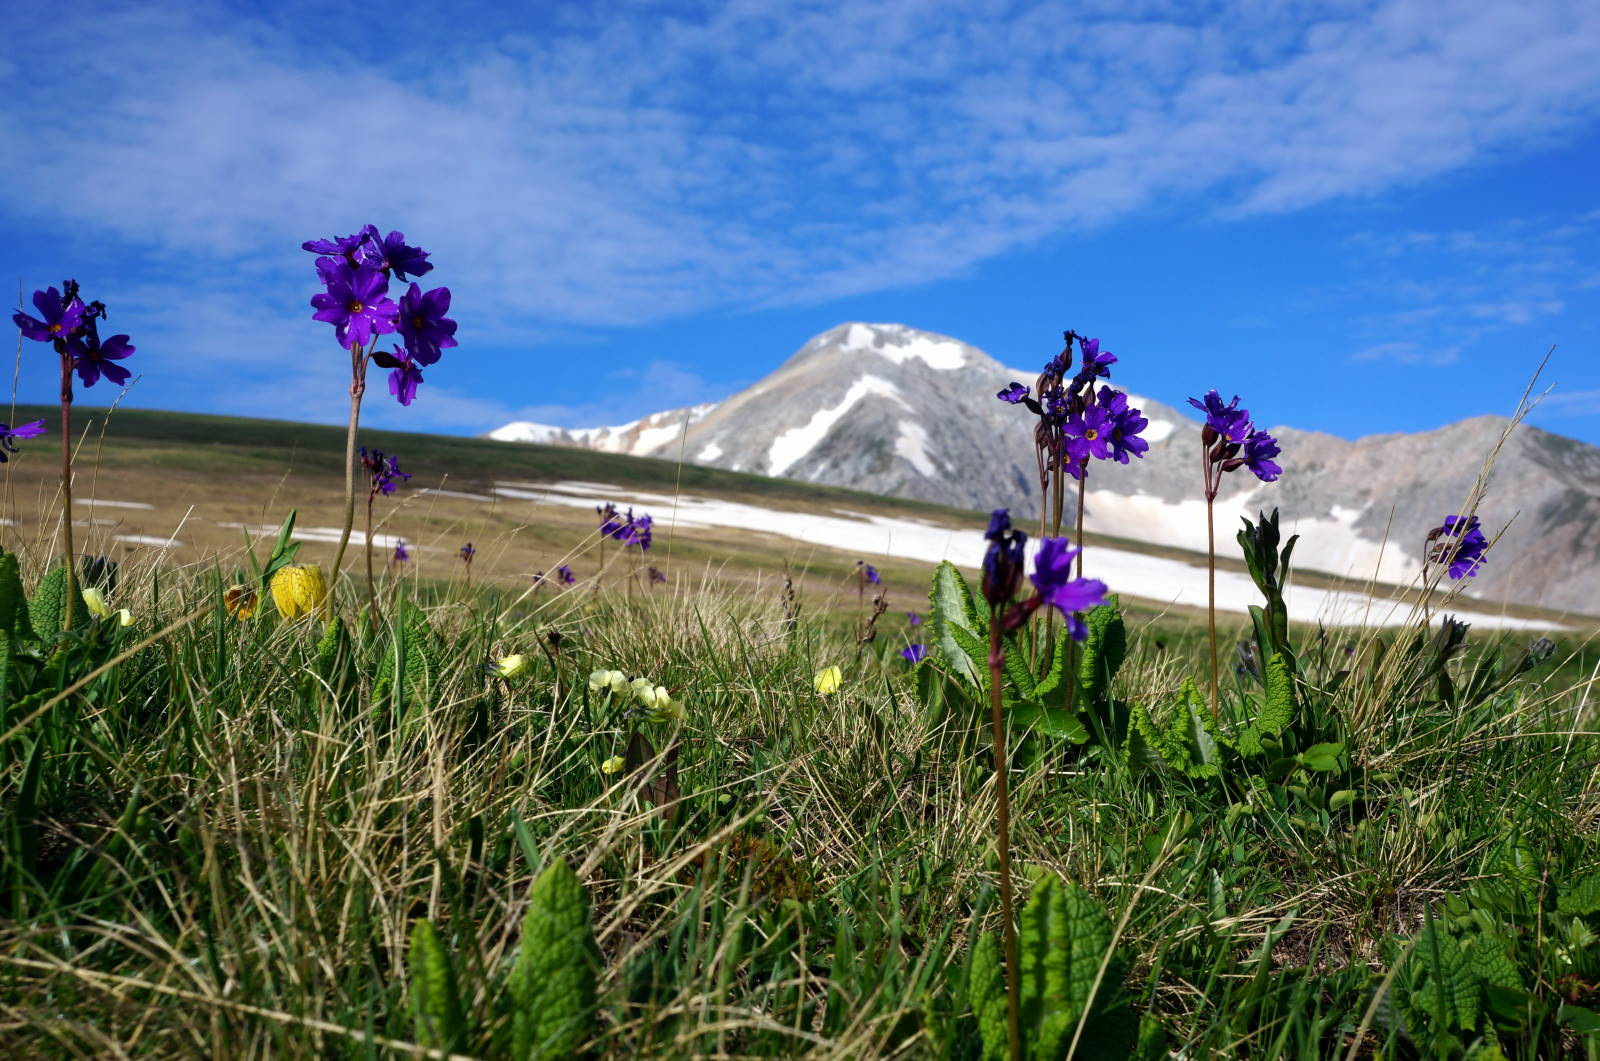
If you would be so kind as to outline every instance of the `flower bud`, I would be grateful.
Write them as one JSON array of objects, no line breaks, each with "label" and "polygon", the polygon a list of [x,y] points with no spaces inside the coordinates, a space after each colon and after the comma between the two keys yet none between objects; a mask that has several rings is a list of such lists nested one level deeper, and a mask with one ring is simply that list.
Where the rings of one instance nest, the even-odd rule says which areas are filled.
[{"label": "flower bud", "polygon": [[1026,533],[1011,527],[1007,509],[996,509],[992,514],[988,531],[985,536],[991,542],[983,563],[982,595],[991,605],[1002,605],[1010,602],[1020,587],[1024,572]]},{"label": "flower bud", "polygon": [[274,574],[269,586],[274,604],[283,619],[293,622],[321,613],[327,607],[328,589],[320,566],[308,564],[284,566]]}]

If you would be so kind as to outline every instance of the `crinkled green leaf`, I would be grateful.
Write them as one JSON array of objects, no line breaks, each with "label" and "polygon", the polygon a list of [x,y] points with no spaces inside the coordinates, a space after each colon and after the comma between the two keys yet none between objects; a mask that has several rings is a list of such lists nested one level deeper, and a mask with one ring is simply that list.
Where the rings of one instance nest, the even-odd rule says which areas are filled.
[{"label": "crinkled green leaf", "polygon": [[[1096,705],[1108,698],[1112,683],[1123,662],[1126,651],[1126,631],[1117,596],[1111,595],[1107,604],[1091,609],[1084,617],[1089,636],[1079,646],[1077,675],[1082,702],[1086,705]],[[1066,637],[1063,631],[1062,644],[1058,644],[1057,651],[1062,651]]]},{"label": "crinkled green leaf", "polygon": [[0,554],[0,630],[12,634],[18,640],[32,640],[36,636],[30,621],[28,603],[20,577],[18,559],[14,553]]},{"label": "crinkled green leaf", "polygon": [[[63,629],[67,596],[67,572],[65,566],[58,566],[45,575],[35,590],[28,603],[29,620],[36,636],[47,639]],[[75,600],[73,610],[73,628],[86,627],[90,621],[90,614],[80,594]]]},{"label": "crinkled green leaf", "polygon": [[513,1037],[512,1054],[514,1061],[546,1061],[583,1056],[578,1050],[593,1033],[596,1005],[596,978],[600,960],[589,912],[587,896],[579,879],[563,859],[557,859],[544,869],[531,887],[528,912],[523,920],[519,955],[510,983]]},{"label": "crinkled green leaf", "polygon": [[[983,676],[987,671],[987,645],[978,633],[979,621],[972,593],[960,571],[946,560],[938,566],[933,575],[929,598],[932,644],[955,673],[975,685],[984,686]],[[968,650],[973,643],[981,646],[976,656]],[[958,640],[957,632],[966,636]]]},{"label": "crinkled green leaf", "polygon": [[1009,716],[1013,727],[1019,729],[1030,729],[1045,735],[1068,740],[1075,744],[1084,744],[1090,737],[1089,731],[1074,713],[1061,708],[1052,707],[1035,700],[1012,703],[1009,709]]},{"label": "crinkled green leaf", "polygon": [[1009,1054],[1008,1006],[1000,944],[994,934],[984,934],[976,943],[967,986],[969,1003],[977,1020],[982,1047],[982,1061],[1007,1061]]},{"label": "crinkled green leaf", "polygon": [[465,1032],[465,1023],[453,965],[431,921],[420,919],[413,928],[407,959],[413,1012],[418,1040],[425,1046],[448,1051],[460,1049]]}]

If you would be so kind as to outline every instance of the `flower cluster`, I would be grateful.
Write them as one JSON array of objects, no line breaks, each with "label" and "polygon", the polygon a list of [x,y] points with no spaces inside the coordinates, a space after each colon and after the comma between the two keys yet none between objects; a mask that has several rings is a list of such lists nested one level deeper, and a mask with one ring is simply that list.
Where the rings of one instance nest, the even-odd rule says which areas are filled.
[{"label": "flower cluster", "polygon": [[[390,277],[403,282],[433,270],[426,252],[406,244],[402,233],[393,230],[385,237],[371,224],[349,237],[306,241],[301,248],[318,255],[316,268],[325,290],[311,297],[313,319],[334,325],[336,341],[358,358],[366,357],[390,371],[389,392],[403,405],[410,405],[423,378],[421,368],[438,362],[443,349],[457,346],[455,322],[447,317],[451,298],[449,288],[441,287],[424,292],[413,280],[397,302],[388,296]],[[398,333],[403,343],[389,351],[375,350],[378,336]]]},{"label": "flower cluster", "polygon": [[649,679],[641,677],[629,679],[623,671],[600,669],[591,673],[589,680],[590,691],[597,693],[604,692],[613,697],[630,696],[638,705],[647,719],[654,722],[681,721],[687,717],[683,702],[674,699],[666,687],[653,684]]},{"label": "flower cluster", "polygon": [[[127,334],[117,334],[101,341],[97,322],[106,318],[105,304],[96,301],[85,304],[79,294],[79,286],[75,280],[66,280],[61,291],[54,287],[34,292],[33,302],[38,318],[17,311],[12,318],[26,338],[36,341],[51,343],[56,351],[71,360],[71,364],[85,387],[92,386],[103,376],[119,387],[131,377],[130,371],[118,363],[135,352]],[[17,437],[34,437],[17,433]]]},{"label": "flower cluster", "polygon": [[403,540],[397,540],[394,548],[393,557],[393,562],[398,563],[404,563],[409,561],[410,557],[409,551]]},{"label": "flower cluster", "polygon": [[595,510],[600,520],[599,533],[623,543],[624,547],[638,547],[642,552],[651,549],[653,518],[646,514],[635,517],[630,506],[625,515],[609,502],[602,506],[597,506]]},{"label": "flower cluster", "polygon": [[370,477],[369,490],[369,498],[379,494],[392,495],[400,481],[409,480],[410,474],[399,469],[396,455],[386,455],[381,450],[360,448],[360,459],[362,466]]},{"label": "flower cluster", "polygon": [[1432,563],[1447,564],[1449,577],[1456,579],[1475,576],[1484,562],[1489,543],[1482,531],[1477,516],[1465,517],[1451,514],[1446,517],[1442,525],[1431,530],[1426,538],[1429,545],[1426,560]]},{"label": "flower cluster", "polygon": [[864,585],[882,585],[880,573],[871,565],[858,560],[857,565],[857,571],[858,577]]},{"label": "flower cluster", "polygon": [[1106,603],[1107,586],[1100,580],[1072,577],[1072,564],[1079,551],[1064,538],[1043,538],[1035,558],[1035,569],[1029,576],[1035,588],[1033,595],[1023,602],[1012,603],[1021,586],[1027,534],[1011,526],[1007,509],[993,511],[986,537],[990,543],[984,560],[983,595],[993,607],[1008,609],[1000,620],[1005,629],[1017,629],[1041,606],[1056,607],[1063,615],[1073,640],[1085,640],[1088,631],[1080,613]]},{"label": "flower cluster", "polygon": [[[1023,383],[1013,382],[995,396],[1005,403],[1025,406],[1040,418],[1035,437],[1040,455],[1041,487],[1050,470],[1062,470],[1080,479],[1090,458],[1128,463],[1132,457],[1143,458],[1150,444],[1139,435],[1149,425],[1139,409],[1128,406],[1127,394],[1095,381],[1109,378],[1111,365],[1118,361],[1114,354],[1101,352],[1098,339],[1088,339],[1068,330],[1064,350],[1045,365],[1035,385],[1037,396]],[[1074,340],[1079,346],[1079,369],[1069,377]]]},{"label": "flower cluster", "polygon": [[1206,421],[1202,433],[1202,441],[1207,450],[1207,500],[1214,500],[1220,485],[1221,474],[1246,466],[1263,482],[1275,482],[1283,469],[1271,459],[1279,455],[1280,449],[1274,437],[1254,426],[1249,411],[1238,407],[1239,397],[1235,395],[1228,404],[1222,401],[1218,392],[1214,389],[1207,392],[1202,399],[1190,398],[1188,403],[1206,414]]}]

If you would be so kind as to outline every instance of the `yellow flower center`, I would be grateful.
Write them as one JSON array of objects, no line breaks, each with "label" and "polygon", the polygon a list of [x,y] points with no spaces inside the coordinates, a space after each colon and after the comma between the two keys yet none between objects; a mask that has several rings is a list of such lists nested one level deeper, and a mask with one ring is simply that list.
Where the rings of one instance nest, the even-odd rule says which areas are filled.
[{"label": "yellow flower center", "polygon": [[413,327],[418,330],[420,330],[424,327],[425,319],[420,315],[413,316]]},{"label": "yellow flower center", "polygon": [[358,313],[363,311],[364,305],[360,301],[352,300],[349,304],[349,311],[352,313]]},{"label": "yellow flower center", "polygon": [[1083,437],[1087,440],[1094,440],[1098,437],[1098,433],[1097,429],[1090,427],[1085,430]]},{"label": "yellow flower center", "polygon": [[62,325],[58,322],[56,323],[52,323],[48,325],[48,330],[52,333],[58,333],[62,331]]}]

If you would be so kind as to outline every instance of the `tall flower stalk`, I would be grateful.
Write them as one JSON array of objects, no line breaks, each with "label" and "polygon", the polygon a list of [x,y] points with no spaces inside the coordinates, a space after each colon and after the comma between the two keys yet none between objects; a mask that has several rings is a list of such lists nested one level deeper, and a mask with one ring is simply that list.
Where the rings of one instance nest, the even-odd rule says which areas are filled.
[{"label": "tall flower stalk", "polygon": [[[995,397],[1012,405],[1023,405],[1039,418],[1034,434],[1041,496],[1040,537],[1060,537],[1064,512],[1065,482],[1069,476],[1077,482],[1075,534],[1078,559],[1078,577],[1082,577],[1082,556],[1086,486],[1090,460],[1113,460],[1126,465],[1132,457],[1143,458],[1150,445],[1140,435],[1149,424],[1138,408],[1129,407],[1126,394],[1098,381],[1109,378],[1116,356],[1100,350],[1100,340],[1087,338],[1069,330],[1063,333],[1064,349],[1044,366],[1032,389],[1015,380]],[[1054,616],[1046,618],[1045,646],[1052,643]],[[1078,348],[1078,370],[1072,373],[1074,342]]]},{"label": "tall flower stalk", "polygon": [[[401,405],[410,406],[423,379],[421,368],[438,362],[442,349],[456,346],[456,323],[444,316],[450,306],[450,289],[442,287],[425,292],[413,281],[397,303],[387,296],[390,278],[402,281],[428,273],[433,267],[426,252],[406,244],[404,234],[394,230],[384,236],[371,224],[351,236],[303,242],[302,249],[318,255],[315,267],[325,289],[312,297],[313,319],[334,325],[337,344],[349,352],[351,366],[350,401],[345,460],[345,517],[330,576],[336,582],[353,527],[356,499],[357,434],[369,363],[390,369],[389,391]],[[387,351],[376,349],[379,336],[398,332],[404,344]]]},{"label": "tall flower stalk", "polygon": [[[40,316],[36,318],[20,312],[12,316],[25,338],[50,343],[60,359],[61,485],[63,501],[62,557],[66,575],[66,600],[63,617],[63,629],[70,629],[74,620],[75,605],[79,595],[73,536],[72,463],[71,456],[71,409],[74,398],[72,375],[75,371],[86,388],[103,377],[122,387],[132,374],[118,363],[136,351],[125,333],[101,340],[96,322],[106,318],[106,307],[99,301],[83,303],[76,280],[66,280],[61,290],[51,287],[33,294],[33,303]],[[14,428],[0,424],[0,449],[16,452],[12,439],[37,437],[46,431],[42,420]],[[0,463],[6,459],[4,452],[0,452]]]},{"label": "tall flower stalk", "polygon": [[1021,628],[1038,608],[1047,605],[1062,612],[1072,641],[1085,639],[1088,629],[1078,613],[1105,603],[1106,586],[1103,582],[1072,577],[1072,562],[1077,552],[1064,538],[1050,537],[1042,539],[1031,578],[1036,591],[1022,603],[1013,600],[1022,585],[1027,534],[1012,527],[1007,509],[994,510],[985,537],[990,542],[983,563],[982,594],[990,607],[988,666],[994,763],[996,774],[996,836],[1006,968],[1009,1043],[1011,1061],[1020,1061],[1022,1054],[1020,1030],[1020,967],[1017,947],[1010,856],[1009,762],[1003,709],[1004,633]]},{"label": "tall flower stalk", "polygon": [[1246,466],[1263,482],[1276,481],[1282,470],[1272,459],[1281,453],[1275,438],[1254,426],[1248,410],[1239,408],[1237,394],[1225,405],[1214,388],[1201,399],[1189,398],[1189,403],[1207,415],[1201,434],[1204,488],[1207,510],[1208,560],[1208,633],[1210,656],[1210,712],[1214,723],[1219,721],[1219,664],[1215,625],[1215,564],[1214,501],[1219,491],[1223,475]]}]

